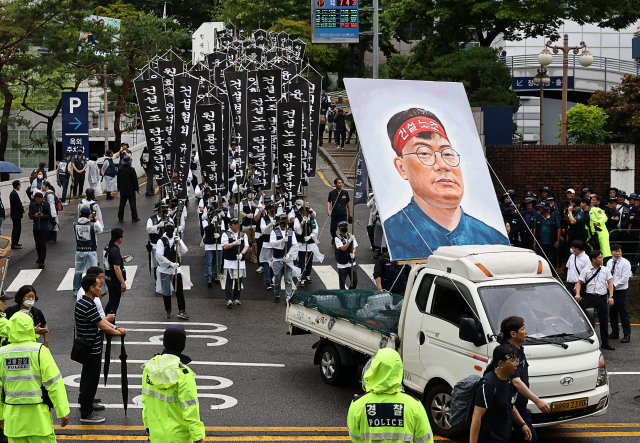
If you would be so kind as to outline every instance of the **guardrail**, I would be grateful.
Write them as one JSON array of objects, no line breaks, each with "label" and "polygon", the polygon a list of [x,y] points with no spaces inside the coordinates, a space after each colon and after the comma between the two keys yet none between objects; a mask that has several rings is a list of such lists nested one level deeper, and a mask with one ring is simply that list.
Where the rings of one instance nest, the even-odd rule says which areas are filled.
[{"label": "guardrail", "polygon": [[[608,71],[627,74],[640,75],[640,63],[637,62],[598,56],[594,56],[594,60],[589,69],[593,68],[607,72]],[[541,67],[538,59],[538,55],[533,54],[529,55],[509,56],[505,57],[505,63],[511,68],[513,77],[513,70],[519,68],[532,68]],[[583,68],[579,61],[579,55],[570,54],[568,60],[570,69],[575,70],[575,68]],[[561,54],[555,55],[554,53],[552,62],[546,67],[562,67],[563,63],[563,58]]]}]

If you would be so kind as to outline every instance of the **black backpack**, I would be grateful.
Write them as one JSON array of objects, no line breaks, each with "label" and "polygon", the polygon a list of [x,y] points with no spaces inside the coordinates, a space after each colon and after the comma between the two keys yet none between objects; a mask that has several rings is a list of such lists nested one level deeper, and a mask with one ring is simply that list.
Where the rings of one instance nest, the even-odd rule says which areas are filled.
[{"label": "black backpack", "polygon": [[490,382],[494,389],[495,396],[497,389],[493,381],[489,378],[485,376],[481,377],[477,375],[471,375],[457,382],[454,387],[451,394],[451,404],[449,416],[449,423],[452,428],[459,431],[464,431],[470,429],[475,403],[475,394],[480,383],[484,379]]}]

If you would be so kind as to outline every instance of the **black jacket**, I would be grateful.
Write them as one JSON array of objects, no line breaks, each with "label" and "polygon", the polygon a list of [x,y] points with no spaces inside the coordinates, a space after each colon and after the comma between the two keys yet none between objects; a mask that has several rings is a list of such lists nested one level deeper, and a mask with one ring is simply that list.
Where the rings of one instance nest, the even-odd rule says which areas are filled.
[{"label": "black jacket", "polygon": [[134,196],[137,191],[139,190],[139,186],[136,171],[128,164],[124,164],[119,167],[117,178],[117,184],[121,197],[127,197]]},{"label": "black jacket", "polygon": [[336,129],[336,130],[341,131],[346,131],[346,118],[344,114],[337,114],[334,121]]},{"label": "black jacket", "polygon": [[[48,231],[50,229],[50,225],[51,213],[49,203],[44,200],[40,205],[34,201],[30,203],[29,210],[29,218],[33,220],[33,230],[36,231],[44,230]],[[41,217],[35,217],[35,213],[42,212],[43,216]]]},{"label": "black jacket", "polygon": [[18,192],[14,189],[10,194],[10,218],[17,220],[22,219],[24,214],[24,209]]}]

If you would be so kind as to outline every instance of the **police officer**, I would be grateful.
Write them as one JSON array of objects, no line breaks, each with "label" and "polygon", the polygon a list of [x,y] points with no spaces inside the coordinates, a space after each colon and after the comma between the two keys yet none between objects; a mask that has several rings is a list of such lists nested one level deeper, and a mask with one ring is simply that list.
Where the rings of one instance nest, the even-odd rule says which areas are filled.
[{"label": "police officer", "polygon": [[176,325],[167,327],[164,333],[163,340],[164,349],[161,354],[155,356],[145,364],[142,379],[142,417],[144,426],[151,441],[155,443],[200,443],[204,441],[205,433],[205,426],[200,420],[198,395],[194,372],[187,366],[192,360],[182,353],[186,344],[186,332],[182,326]]},{"label": "police officer", "polygon": [[74,295],[76,295],[81,286],[82,278],[84,272],[91,267],[98,266],[97,247],[97,242],[96,235],[103,232],[103,227],[91,212],[91,208],[83,207],[80,211],[80,218],[73,224],[76,242],[75,264],[73,286]]},{"label": "police officer", "polygon": [[186,312],[184,293],[184,283],[191,287],[191,282],[184,276],[181,266],[181,257],[189,251],[179,235],[175,230],[174,222],[170,220],[166,222],[164,228],[165,232],[156,244],[156,259],[159,266],[161,290],[167,319],[172,318],[171,301],[172,285],[175,292],[179,311],[177,317],[183,320],[190,319]]},{"label": "police officer", "polygon": [[273,228],[270,237],[270,245],[273,250],[272,265],[275,285],[274,290],[275,297],[274,302],[280,303],[281,282],[283,274],[285,274],[285,295],[288,300],[292,295],[293,260],[297,255],[299,247],[294,231],[287,226],[287,216],[281,213],[277,215],[278,225]]},{"label": "police officer", "polygon": [[612,239],[618,238],[617,237],[618,232],[611,232],[613,230],[617,229],[620,222],[620,212],[616,209],[617,201],[616,197],[608,197],[608,204],[606,210],[605,208],[605,213],[607,216],[606,228],[610,231],[610,237]]},{"label": "police officer", "polygon": [[504,206],[503,218],[505,225],[509,225],[508,233],[510,242],[512,246],[520,247],[519,235],[523,228],[523,220],[520,214],[516,214],[516,207],[513,202],[509,202],[508,204]]},{"label": "police officer", "polygon": [[59,370],[48,348],[36,341],[32,317],[22,312],[16,312],[9,322],[9,336],[10,344],[0,349],[0,385],[4,391],[0,403],[0,420],[4,420],[4,434],[14,442],[56,442],[50,407],[54,407],[57,416],[61,418],[61,427],[68,425],[70,411],[64,383]]},{"label": "police officer", "polygon": [[[219,211],[214,210],[207,213],[209,219],[203,221],[204,231],[203,239],[205,251],[205,277],[207,280],[207,286],[211,287],[214,280],[216,284],[220,283],[221,274],[220,270],[222,265],[223,253],[223,246],[221,242],[221,235],[226,230],[223,218],[217,215]],[[215,267],[215,277],[213,278],[212,267]]]},{"label": "police officer", "polygon": [[404,296],[408,277],[410,272],[410,266],[404,265],[399,265],[390,261],[390,256],[386,247],[382,247],[382,252],[374,267],[373,275],[378,291],[386,291],[398,294]]},{"label": "police officer", "polygon": [[[589,218],[587,226],[587,242],[597,239],[599,246],[599,250],[601,251],[605,259],[611,257],[610,246],[609,233],[606,227],[607,217],[604,211],[600,207],[600,197],[595,194],[591,194],[591,205],[587,212]],[[598,249],[595,246],[595,241],[593,241],[592,250]]]},{"label": "police officer", "polygon": [[363,371],[362,383],[366,394],[356,397],[351,403],[347,417],[350,438],[354,443],[369,442],[373,441],[389,443],[394,442],[408,442],[433,443],[433,436],[427,415],[421,402],[404,392],[402,385],[403,377],[403,365],[400,356],[394,349],[384,348],[377,351],[374,357],[368,362]]},{"label": "police officer", "polygon": [[524,220],[520,233],[521,243],[521,247],[534,250],[534,233],[533,235],[537,217],[540,213],[533,207],[536,201],[533,197],[527,197],[524,202],[524,208],[521,212],[522,217]]},{"label": "police officer", "polygon": [[345,289],[345,285],[347,276],[350,276],[350,289],[355,289],[358,283],[357,270],[355,259],[355,255],[358,244],[354,236],[348,233],[348,224],[346,221],[342,221],[338,224],[339,232],[337,236],[334,240],[336,251],[336,257],[339,276],[339,285],[340,289]]},{"label": "police officer", "polygon": [[[626,203],[627,195],[624,190],[618,190],[616,197],[617,202],[615,207],[619,214],[619,220],[614,229],[618,229],[622,231],[615,232],[616,236],[610,235],[610,240],[623,241],[628,240],[629,236],[625,229],[628,229],[631,211],[630,205]],[[625,251],[627,252],[631,252],[626,244]]]},{"label": "police officer", "polygon": [[249,249],[249,243],[246,234],[239,230],[238,218],[232,218],[229,223],[230,230],[224,232],[221,237],[221,242],[223,245],[223,253],[225,274],[226,278],[225,293],[227,308],[232,308],[233,305],[241,305],[240,296],[242,285],[242,278],[246,276],[246,270],[245,255]]},{"label": "police officer", "polygon": [[159,202],[155,204],[154,209],[157,212],[147,220],[146,230],[149,235],[149,240],[147,246],[148,251],[151,255],[154,278],[157,279],[157,269],[158,265],[155,252],[156,252],[157,242],[163,235],[165,231],[165,225],[171,220],[168,214],[169,207],[170,206],[163,202]]}]

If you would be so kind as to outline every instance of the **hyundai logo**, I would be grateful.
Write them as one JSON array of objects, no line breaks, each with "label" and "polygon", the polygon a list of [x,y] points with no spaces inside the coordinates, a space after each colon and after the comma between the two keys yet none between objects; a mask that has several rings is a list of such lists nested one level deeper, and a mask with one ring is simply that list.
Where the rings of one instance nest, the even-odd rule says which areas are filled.
[{"label": "hyundai logo", "polygon": [[574,381],[575,380],[571,377],[564,377],[560,382],[561,385],[563,386],[567,386],[571,385]]}]

